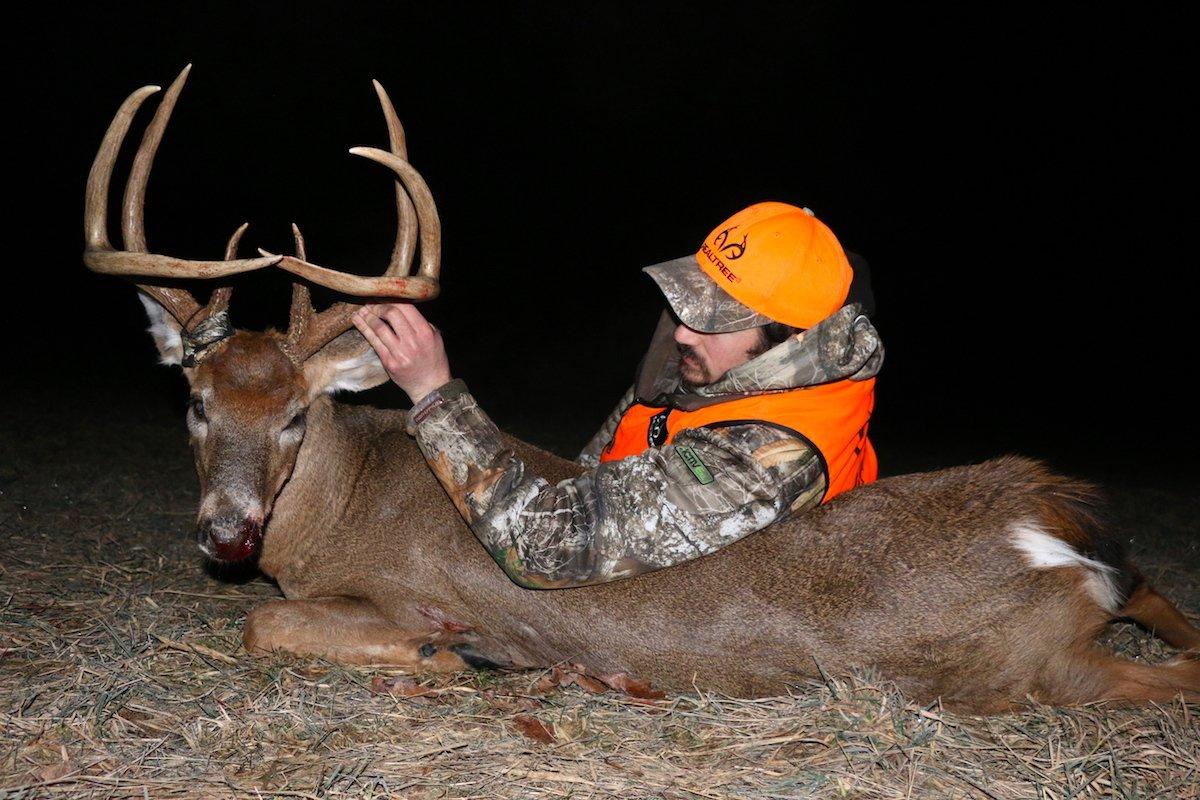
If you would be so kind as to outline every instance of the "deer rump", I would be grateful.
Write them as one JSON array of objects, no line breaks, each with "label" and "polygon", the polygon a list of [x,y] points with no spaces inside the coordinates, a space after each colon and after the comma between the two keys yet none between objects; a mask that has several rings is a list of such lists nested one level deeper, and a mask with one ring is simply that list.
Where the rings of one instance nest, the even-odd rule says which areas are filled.
[{"label": "deer rump", "polygon": [[[1093,640],[1137,592],[1149,592],[1181,621],[1182,645],[1196,647],[1200,634],[1147,585],[1099,520],[1093,487],[1055,475],[1033,460],[1010,456],[976,465],[882,479],[691,562],[610,583],[560,590],[526,590],[511,583],[467,528],[409,438],[400,433],[381,447],[397,470],[388,507],[395,535],[376,543],[392,552],[360,552],[353,533],[336,527],[306,550],[323,554],[323,567],[307,557],[303,581],[279,580],[287,597],[353,596],[378,609],[399,631],[412,632],[419,619],[452,620],[438,644],[462,652],[467,663],[529,668],[571,660],[598,672],[625,672],[671,690],[709,689],[739,696],[776,695],[806,679],[870,666],[920,703],[940,697],[949,707],[985,713],[1008,708],[1029,696],[1058,705],[1105,699],[1139,700],[1200,692],[1200,675],[1193,660],[1168,667],[1138,666],[1101,651]],[[510,444],[531,468],[553,481],[577,473],[581,468],[515,439]],[[273,542],[269,527],[261,564],[271,572]],[[1160,673],[1134,676],[1134,685],[1123,671],[1125,664]]]}]

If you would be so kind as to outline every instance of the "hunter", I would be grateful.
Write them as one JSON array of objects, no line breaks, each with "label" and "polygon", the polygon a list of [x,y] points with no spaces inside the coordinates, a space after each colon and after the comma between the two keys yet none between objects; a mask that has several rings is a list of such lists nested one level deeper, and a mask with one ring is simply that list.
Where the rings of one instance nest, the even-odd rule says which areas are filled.
[{"label": "hunter", "polygon": [[354,322],[375,349],[392,379],[414,402],[407,424],[430,465],[476,536],[514,582],[529,588],[559,588],[609,581],[681,563],[707,554],[790,515],[813,507],[878,477],[877,459],[868,435],[876,375],[883,361],[883,346],[861,303],[847,301],[855,271],[833,232],[806,208],[768,201],[741,210],[712,231],[695,254],[645,268],[668,301],[633,385],[577,459],[588,471],[556,485],[528,472],[460,379],[453,379],[440,333],[410,302],[364,306]]}]

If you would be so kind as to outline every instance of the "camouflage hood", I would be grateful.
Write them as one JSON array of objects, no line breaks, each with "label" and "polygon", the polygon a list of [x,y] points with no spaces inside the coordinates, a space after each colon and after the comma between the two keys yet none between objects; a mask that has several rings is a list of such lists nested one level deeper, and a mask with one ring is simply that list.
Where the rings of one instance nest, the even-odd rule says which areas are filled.
[{"label": "camouflage hood", "polygon": [[673,338],[675,324],[667,312],[661,317],[635,383],[635,396],[653,405],[666,405],[684,410],[691,410],[753,394],[794,389],[845,379],[860,381],[874,377],[881,367],[884,351],[879,334],[855,302],[844,307],[812,328],[779,344],[751,360],[729,371],[716,382],[693,389],[683,389],[679,374],[679,352]]}]

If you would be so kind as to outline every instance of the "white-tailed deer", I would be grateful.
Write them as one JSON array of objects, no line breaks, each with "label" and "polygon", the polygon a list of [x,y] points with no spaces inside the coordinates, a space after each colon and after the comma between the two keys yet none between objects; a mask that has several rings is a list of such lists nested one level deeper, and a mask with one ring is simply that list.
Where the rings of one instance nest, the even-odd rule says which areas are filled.
[{"label": "white-tailed deer", "polygon": [[[1030,697],[1055,705],[1104,700],[1135,702],[1200,699],[1200,631],[1144,581],[1098,517],[1095,490],[1021,457],[884,479],[692,562],[621,581],[566,590],[531,591],[512,584],[469,531],[405,430],[405,413],[344,405],[330,399],[334,391],[367,389],[388,379],[374,353],[351,324],[352,303],[314,314],[305,283],[295,283],[288,331],[234,331],[227,322],[228,289],[218,289],[204,308],[185,291],[162,286],[163,278],[214,277],[275,265],[350,296],[425,299],[437,292],[440,243],[436,210],[426,185],[406,161],[403,132],[385,93],[377,83],[392,150],[353,149],[395,171],[400,225],[390,265],[380,278],[361,278],[309,264],[297,229],[296,256],[236,260],[239,228],[220,262],[189,262],[147,252],[141,207],[150,166],[187,69],[168,90],[138,150],[124,198],[123,250],[111,248],[104,228],[112,165],[138,105],[156,88],[139,89],[121,106],[101,146],[87,183],[84,260],[92,270],[137,277],[163,363],[181,364],[192,391],[187,418],[201,489],[197,531],[201,548],[214,559],[232,562],[259,554],[259,567],[278,582],[287,598],[258,607],[246,619],[244,642],[250,652],[279,649],[349,662],[394,664],[416,671],[448,671],[474,667],[532,668],[572,660],[600,672],[626,672],[677,690],[697,686],[739,695],[776,693],[802,678],[872,664],[918,701],[940,696],[949,706],[977,712],[999,711]],[[1136,663],[1100,650],[1094,639],[1109,620],[1130,617],[1186,652],[1159,666]],[[554,482],[581,473],[580,466],[515,439],[510,443],[532,470]],[[408,275],[419,228],[422,267]]]}]

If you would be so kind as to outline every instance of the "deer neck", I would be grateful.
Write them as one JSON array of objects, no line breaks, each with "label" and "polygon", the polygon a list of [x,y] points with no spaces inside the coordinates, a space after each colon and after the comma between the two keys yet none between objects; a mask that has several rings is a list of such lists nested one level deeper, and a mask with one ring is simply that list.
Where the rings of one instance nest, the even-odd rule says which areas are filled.
[{"label": "deer neck", "polygon": [[283,580],[282,572],[301,570],[317,535],[337,526],[349,505],[357,477],[369,452],[368,444],[360,437],[347,430],[344,415],[338,413],[338,405],[326,396],[317,399],[309,408],[306,434],[291,474],[281,490],[267,524],[260,564],[262,570],[278,580]]}]

